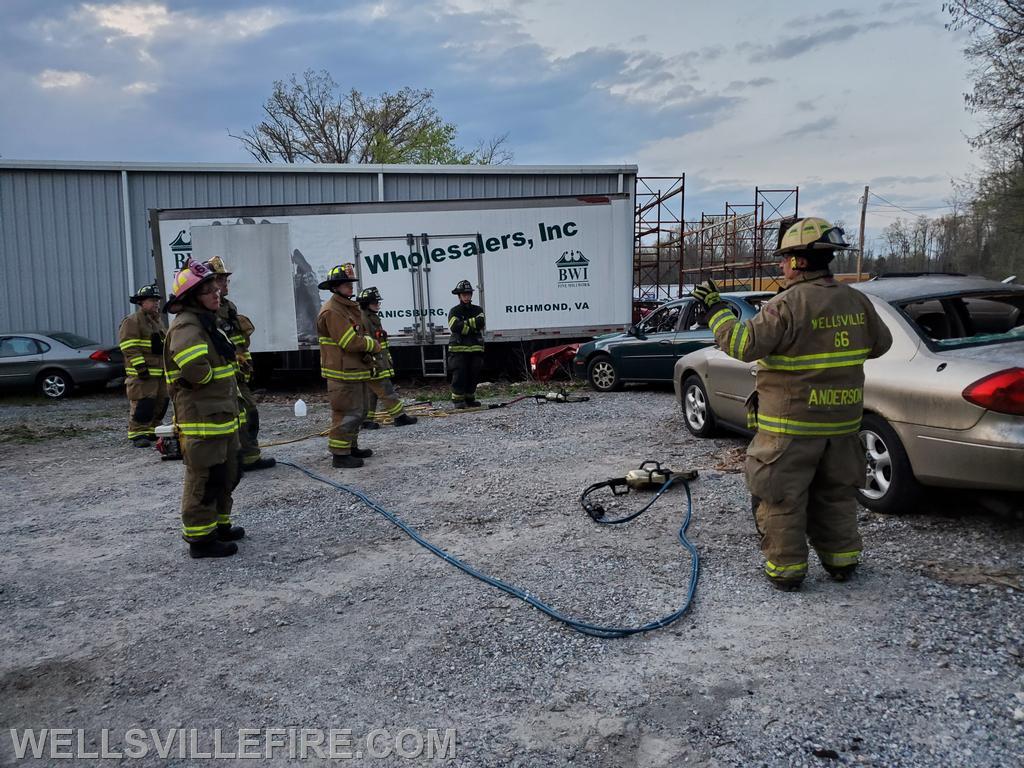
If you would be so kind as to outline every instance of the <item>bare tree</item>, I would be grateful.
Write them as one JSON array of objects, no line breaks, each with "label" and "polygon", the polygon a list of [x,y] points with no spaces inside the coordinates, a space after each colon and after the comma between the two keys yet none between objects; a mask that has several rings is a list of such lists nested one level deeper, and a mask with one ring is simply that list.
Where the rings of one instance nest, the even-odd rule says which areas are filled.
[{"label": "bare tree", "polygon": [[408,88],[370,98],[354,88],[344,93],[328,72],[307,70],[300,79],[294,75],[287,81],[276,81],[271,95],[263,106],[264,119],[238,136],[231,133],[258,162],[461,164],[502,164],[511,162],[513,156],[506,146],[508,133],[481,143],[475,151],[464,150],[456,144],[456,126],[442,119],[433,105],[433,91]]},{"label": "bare tree", "polygon": [[950,17],[947,29],[966,30],[972,37],[964,52],[973,63],[974,89],[965,98],[968,108],[983,115],[984,130],[971,140],[975,147],[995,146],[1009,151],[1018,163],[1024,163],[1024,0],[956,0],[943,4]]}]

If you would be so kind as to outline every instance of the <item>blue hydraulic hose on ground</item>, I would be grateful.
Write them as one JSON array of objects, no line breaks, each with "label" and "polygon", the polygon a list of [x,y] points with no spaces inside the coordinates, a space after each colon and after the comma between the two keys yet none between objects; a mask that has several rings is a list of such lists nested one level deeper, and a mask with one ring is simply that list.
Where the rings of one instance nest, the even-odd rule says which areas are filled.
[{"label": "blue hydraulic hose on ground", "polygon": [[592,624],[574,619],[565,615],[522,589],[479,571],[423,538],[415,529],[393,513],[385,509],[360,490],[320,475],[294,462],[278,459],[278,464],[295,468],[309,477],[355,497],[380,514],[420,545],[455,567],[487,584],[527,603],[554,619],[583,634],[604,638],[620,638],[647,632],[668,626],[683,616],[689,609],[694,599],[699,571],[699,557],[696,549],[685,534],[692,518],[692,498],[688,482],[671,476],[658,491],[653,499],[641,511],[623,519],[607,522],[615,524],[631,520],[647,509],[674,483],[681,482],[686,492],[687,508],[678,532],[678,538],[681,544],[691,555],[691,567],[690,578],[685,600],[679,609],[665,616],[638,627],[611,627]]}]

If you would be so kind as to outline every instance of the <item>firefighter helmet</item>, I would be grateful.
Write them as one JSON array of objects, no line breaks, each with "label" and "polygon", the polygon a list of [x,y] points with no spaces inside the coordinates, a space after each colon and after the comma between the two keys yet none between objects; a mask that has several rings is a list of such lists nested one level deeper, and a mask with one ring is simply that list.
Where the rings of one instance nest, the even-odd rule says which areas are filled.
[{"label": "firefighter helmet", "polygon": [[217,276],[206,265],[189,259],[175,277],[167,301],[167,312],[176,313],[180,310],[180,304],[188,294],[194,293],[199,286],[212,280]]},{"label": "firefighter helmet", "polygon": [[220,256],[213,256],[204,263],[209,269],[217,275],[225,277],[230,276],[232,273],[227,270],[223,260]]},{"label": "firefighter helmet", "polygon": [[129,301],[134,304],[139,304],[148,299],[161,299],[158,286],[154,283],[139,288],[135,294],[129,298]]},{"label": "firefighter helmet", "polygon": [[851,245],[845,241],[843,228],[834,226],[826,220],[821,218],[810,217],[795,220],[787,227],[783,224],[784,229],[780,232],[779,245],[775,253],[779,254],[800,251],[830,251],[851,249]]},{"label": "firefighter helmet", "polygon": [[366,307],[372,304],[379,304],[382,299],[377,287],[369,287],[360,291],[357,297],[357,301],[361,306]]},{"label": "firefighter helmet", "polygon": [[474,291],[472,284],[467,280],[461,280],[452,291],[453,296],[463,293],[468,293],[472,294]]},{"label": "firefighter helmet", "polygon": [[354,264],[346,263],[334,267],[330,270],[326,279],[318,284],[319,290],[331,290],[337,285],[343,283],[352,283],[357,281]]}]

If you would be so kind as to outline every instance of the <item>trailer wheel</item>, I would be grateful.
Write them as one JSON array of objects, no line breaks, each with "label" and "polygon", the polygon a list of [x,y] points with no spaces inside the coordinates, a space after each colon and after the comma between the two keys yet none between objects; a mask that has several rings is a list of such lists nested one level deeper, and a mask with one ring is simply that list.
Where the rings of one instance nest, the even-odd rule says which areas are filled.
[{"label": "trailer wheel", "polygon": [[619,378],[618,373],[610,356],[606,355],[600,355],[593,358],[588,365],[588,379],[592,388],[600,392],[616,391],[622,388],[622,383]]}]

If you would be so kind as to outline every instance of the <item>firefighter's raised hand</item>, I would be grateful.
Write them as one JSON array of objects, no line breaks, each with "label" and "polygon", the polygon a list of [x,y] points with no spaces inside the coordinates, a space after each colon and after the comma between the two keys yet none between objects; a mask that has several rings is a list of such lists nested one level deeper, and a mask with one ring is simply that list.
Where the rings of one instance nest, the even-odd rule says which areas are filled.
[{"label": "firefighter's raised hand", "polygon": [[719,287],[714,280],[710,279],[706,281],[698,284],[693,288],[692,293],[695,299],[707,308],[709,308],[721,300]]}]

